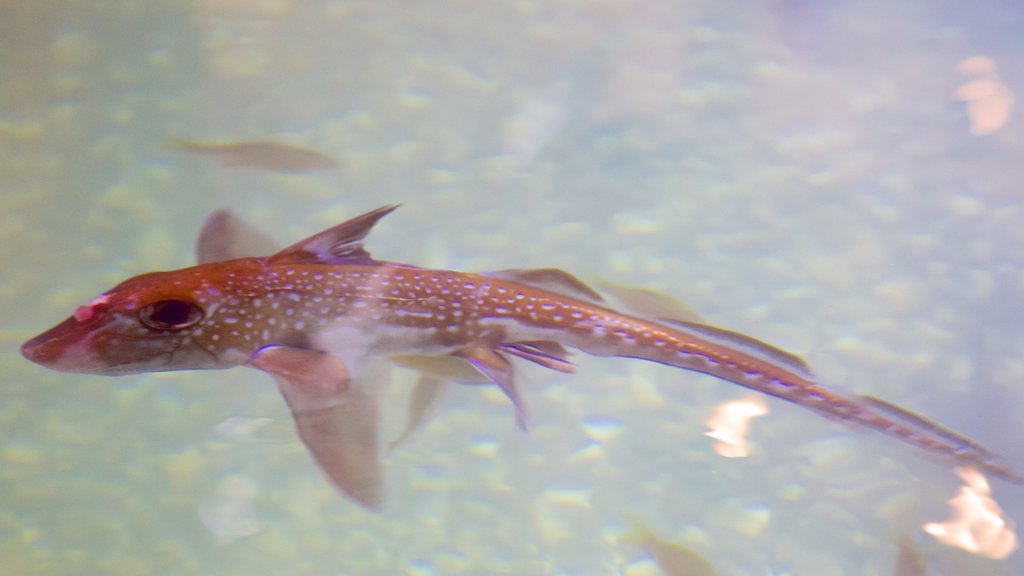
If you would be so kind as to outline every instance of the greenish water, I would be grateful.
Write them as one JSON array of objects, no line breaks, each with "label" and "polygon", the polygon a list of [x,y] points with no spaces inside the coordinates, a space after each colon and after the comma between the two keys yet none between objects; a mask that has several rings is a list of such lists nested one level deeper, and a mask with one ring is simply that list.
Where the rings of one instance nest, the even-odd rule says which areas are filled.
[{"label": "greenish water", "polygon": [[[207,212],[228,205],[288,243],[382,203],[404,204],[375,230],[368,245],[380,259],[467,270],[558,266],[580,274],[659,289],[683,299],[709,321],[803,354],[826,383],[896,401],[978,439],[1022,467],[1023,367],[1024,126],[1019,109],[992,135],[972,135],[966,111],[953,92],[970,77],[956,71],[959,61],[982,54],[994,60],[1007,89],[1022,95],[1024,8],[998,3],[764,0],[744,7],[707,1],[417,2],[313,2],[209,0],[200,2],[0,2],[0,230],[3,390],[0,413],[0,574],[574,574],[658,574],[644,550],[620,540],[631,516],[641,517],[663,537],[702,552],[725,575],[890,575],[901,535],[918,542],[934,574],[1024,574],[1020,552],[998,562],[939,545],[919,527],[945,518],[960,482],[947,465],[779,402],[752,425],[753,456],[730,460],[715,455],[702,423],[714,406],[746,391],[708,377],[639,362],[574,356],[580,368],[572,377],[523,366],[521,380],[533,424],[521,434],[501,393],[482,387],[453,387],[430,424],[387,457],[388,503],[373,515],[338,497],[311,463],[270,378],[249,369],[104,378],[49,372],[20,358],[18,346],[126,276],[191,265],[194,239]],[[341,160],[337,170],[296,175],[231,167],[168,146],[174,140],[278,140],[314,148]],[[397,435],[414,376],[398,369],[385,393],[387,436]],[[1024,518],[1024,489],[994,480],[994,496],[1011,522]]]}]

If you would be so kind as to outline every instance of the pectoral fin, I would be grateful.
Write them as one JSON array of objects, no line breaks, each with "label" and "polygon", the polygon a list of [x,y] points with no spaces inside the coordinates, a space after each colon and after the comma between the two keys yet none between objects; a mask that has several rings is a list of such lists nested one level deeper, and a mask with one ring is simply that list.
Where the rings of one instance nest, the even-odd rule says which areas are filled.
[{"label": "pectoral fin", "polygon": [[517,426],[525,431],[527,427],[527,417],[523,402],[518,393],[514,380],[514,372],[513,367],[509,361],[493,349],[482,347],[469,347],[453,354],[464,359],[486,376],[503,391],[508,398],[512,401],[515,411]]},{"label": "pectoral fin", "polygon": [[383,501],[383,479],[378,441],[378,410],[376,396],[370,388],[353,382],[345,365],[339,358],[323,352],[282,346],[272,346],[261,349],[250,360],[249,365],[272,374],[292,412],[299,435],[324,473],[343,492],[367,508],[378,509]]},{"label": "pectoral fin", "polygon": [[249,360],[248,365],[271,374],[289,384],[281,389],[292,410],[316,409],[343,402],[344,393],[350,389],[351,378],[347,367],[341,359],[325,352],[285,346],[267,346],[257,351]]}]

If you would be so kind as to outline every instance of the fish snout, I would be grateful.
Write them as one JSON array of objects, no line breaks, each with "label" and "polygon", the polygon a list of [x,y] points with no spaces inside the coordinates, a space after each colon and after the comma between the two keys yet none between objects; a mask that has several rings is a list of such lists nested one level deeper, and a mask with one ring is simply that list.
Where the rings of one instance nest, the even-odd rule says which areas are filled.
[{"label": "fish snout", "polygon": [[20,349],[23,357],[32,362],[51,369],[68,372],[90,372],[96,358],[90,349],[90,334],[78,321],[70,318],[64,322],[38,335],[24,343]]},{"label": "fish snout", "polygon": [[46,332],[35,337],[29,340],[22,345],[20,350],[23,357],[34,363],[44,366],[50,366],[54,364],[61,355],[61,348],[59,345],[59,340],[48,332]]}]

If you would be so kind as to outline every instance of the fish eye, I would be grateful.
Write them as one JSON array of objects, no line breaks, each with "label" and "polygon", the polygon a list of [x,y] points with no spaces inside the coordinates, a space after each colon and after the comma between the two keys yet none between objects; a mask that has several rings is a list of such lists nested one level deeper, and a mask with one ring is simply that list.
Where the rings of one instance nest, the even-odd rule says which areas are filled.
[{"label": "fish eye", "polygon": [[200,322],[204,316],[203,310],[197,305],[189,301],[172,299],[158,301],[141,308],[138,314],[139,320],[145,325],[153,329],[174,331],[186,329]]}]

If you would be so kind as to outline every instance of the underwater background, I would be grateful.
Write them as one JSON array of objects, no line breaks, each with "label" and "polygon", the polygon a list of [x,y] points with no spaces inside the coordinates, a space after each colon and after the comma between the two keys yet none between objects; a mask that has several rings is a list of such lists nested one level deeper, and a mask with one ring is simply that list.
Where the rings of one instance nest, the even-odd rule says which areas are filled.
[{"label": "underwater background", "polygon": [[[269,0],[0,1],[0,305],[4,382],[0,396],[0,575],[172,574],[653,575],[661,573],[649,552],[621,537],[636,517],[662,537],[701,554],[723,575],[893,575],[898,543],[907,538],[920,549],[932,574],[1023,574],[1022,552],[994,560],[940,544],[921,526],[946,520],[961,481],[950,466],[874,434],[860,433],[775,399],[750,428],[751,456],[731,459],[716,455],[704,421],[717,405],[749,392],[707,376],[632,360],[573,356],[579,371],[571,376],[522,365],[522,392],[531,412],[531,430],[521,433],[501,392],[480,386],[452,386],[431,421],[387,456],[388,499],[383,513],[369,513],[338,495],[307,456],[272,380],[253,369],[108,377],[56,373],[22,359],[18,346],[127,276],[191,265],[194,239],[208,211],[227,205],[287,244],[381,204],[402,203],[366,243],[378,259],[464,270],[548,267],[670,293],[716,324],[803,355],[822,380],[845,391],[881,396],[964,433],[1024,468],[1024,119],[1012,96],[1024,93],[1024,4],[994,1],[764,0],[745,2],[630,0],[346,2]],[[181,141],[278,141],[317,150],[340,161],[336,170],[293,173],[223,164],[174,147]],[[385,393],[386,438],[399,434],[415,374],[397,368]],[[1024,521],[1024,488],[993,479],[993,495],[1010,523]]]}]

